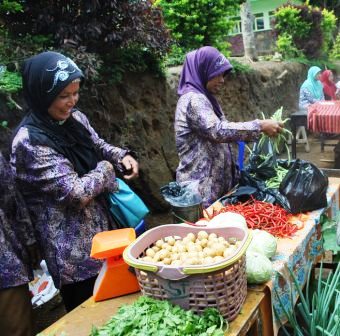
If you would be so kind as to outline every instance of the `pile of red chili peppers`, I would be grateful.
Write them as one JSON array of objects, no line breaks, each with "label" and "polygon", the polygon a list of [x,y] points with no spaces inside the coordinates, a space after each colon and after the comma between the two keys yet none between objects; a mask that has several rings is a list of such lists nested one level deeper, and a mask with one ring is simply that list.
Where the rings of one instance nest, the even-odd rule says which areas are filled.
[{"label": "pile of red chili peppers", "polygon": [[289,218],[291,215],[279,206],[269,203],[253,199],[243,203],[233,204],[227,205],[220,209],[218,213],[214,212],[213,217],[222,212],[234,212],[243,216],[246,220],[248,228],[253,229],[259,229],[264,230],[277,237],[283,238],[290,237],[298,230],[298,226],[292,223],[290,223]]}]

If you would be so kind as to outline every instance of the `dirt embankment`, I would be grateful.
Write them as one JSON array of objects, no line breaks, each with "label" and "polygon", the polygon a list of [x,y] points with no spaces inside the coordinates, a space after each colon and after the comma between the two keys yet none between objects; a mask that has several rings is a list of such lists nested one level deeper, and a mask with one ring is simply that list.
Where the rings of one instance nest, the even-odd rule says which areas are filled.
[{"label": "dirt embankment", "polygon": [[[99,134],[109,142],[118,146],[128,146],[138,153],[141,171],[139,180],[130,183],[141,196],[154,213],[165,211],[167,207],[159,192],[159,188],[173,180],[178,161],[175,145],[173,126],[175,108],[177,100],[176,90],[180,71],[180,67],[168,69],[167,79],[156,78],[146,74],[138,75],[127,75],[121,85],[112,86],[108,85],[102,85],[97,87],[96,93],[91,93],[82,92],[79,106],[82,111],[86,113],[92,124]],[[307,69],[302,64],[279,62],[260,62],[251,64],[253,71],[236,75],[231,75],[219,97],[224,112],[230,121],[244,121],[260,117],[260,111],[269,116],[278,108],[282,106],[287,115],[296,109],[298,98],[299,87],[305,78]],[[15,126],[22,116],[22,112],[8,110],[4,100],[0,100],[1,115],[0,120],[8,120],[11,128]]]}]

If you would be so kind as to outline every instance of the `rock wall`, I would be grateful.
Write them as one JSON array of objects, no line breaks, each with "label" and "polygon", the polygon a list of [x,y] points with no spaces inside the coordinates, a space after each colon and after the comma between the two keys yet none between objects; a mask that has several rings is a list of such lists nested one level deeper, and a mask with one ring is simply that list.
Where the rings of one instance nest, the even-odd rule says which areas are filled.
[{"label": "rock wall", "polygon": [[[138,153],[140,165],[140,178],[130,183],[151,209],[153,213],[165,211],[168,206],[163,200],[158,189],[174,179],[178,160],[176,151],[173,127],[174,115],[177,99],[176,91],[180,67],[168,69],[167,79],[157,78],[146,74],[140,75],[127,75],[122,84],[114,86],[109,84],[97,86],[96,91],[92,92],[81,92],[79,107],[88,117],[98,133],[109,142],[118,146],[127,146]],[[307,68],[300,64],[292,63],[259,62],[251,64],[253,69],[250,73],[233,75],[228,78],[219,98],[223,109],[229,120],[236,121],[243,121],[261,117],[259,112],[264,112],[268,117],[282,105],[287,115],[296,109],[298,98],[299,87],[305,78]],[[10,127],[14,127],[19,121],[22,116],[22,111],[9,111],[3,99],[0,99],[0,120],[8,120]]]}]

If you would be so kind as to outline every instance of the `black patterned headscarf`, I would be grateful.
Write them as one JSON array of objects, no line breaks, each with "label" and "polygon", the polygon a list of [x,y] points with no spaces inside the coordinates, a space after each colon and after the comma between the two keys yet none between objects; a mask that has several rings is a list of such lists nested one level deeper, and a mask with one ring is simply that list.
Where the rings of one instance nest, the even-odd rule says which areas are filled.
[{"label": "black patterned headscarf", "polygon": [[66,121],[62,123],[52,119],[48,112],[48,108],[61,92],[72,82],[78,79],[82,82],[84,79],[83,73],[71,59],[59,53],[49,51],[41,53],[30,58],[25,61],[22,68],[23,86],[24,97],[27,104],[27,113],[17,129],[16,134],[20,127],[24,126],[28,129],[30,140],[33,145],[44,145],[52,148],[67,158],[73,165],[76,172],[81,176],[85,174],[96,167],[97,163],[100,159],[100,155],[95,151],[93,142],[87,129],[71,115]]}]

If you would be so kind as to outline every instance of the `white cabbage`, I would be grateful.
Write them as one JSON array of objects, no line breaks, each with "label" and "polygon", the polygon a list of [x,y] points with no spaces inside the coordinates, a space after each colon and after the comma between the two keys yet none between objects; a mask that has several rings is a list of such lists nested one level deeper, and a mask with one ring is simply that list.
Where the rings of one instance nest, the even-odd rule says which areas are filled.
[{"label": "white cabbage", "polygon": [[262,254],[269,258],[273,257],[275,255],[277,248],[277,239],[272,235],[266,231],[257,229],[253,230],[252,231],[253,237],[247,251],[252,252],[257,252]]},{"label": "white cabbage", "polygon": [[270,260],[264,255],[259,253],[253,252],[248,252],[247,250],[246,257],[246,266],[247,282],[250,284],[260,284],[269,281],[271,277],[273,270],[272,264]]},{"label": "white cabbage", "polygon": [[213,226],[222,227],[231,226],[236,227],[240,227],[243,229],[247,230],[247,226],[245,218],[241,215],[236,213],[230,212],[225,212],[217,215],[210,220],[208,224],[209,227]]}]

